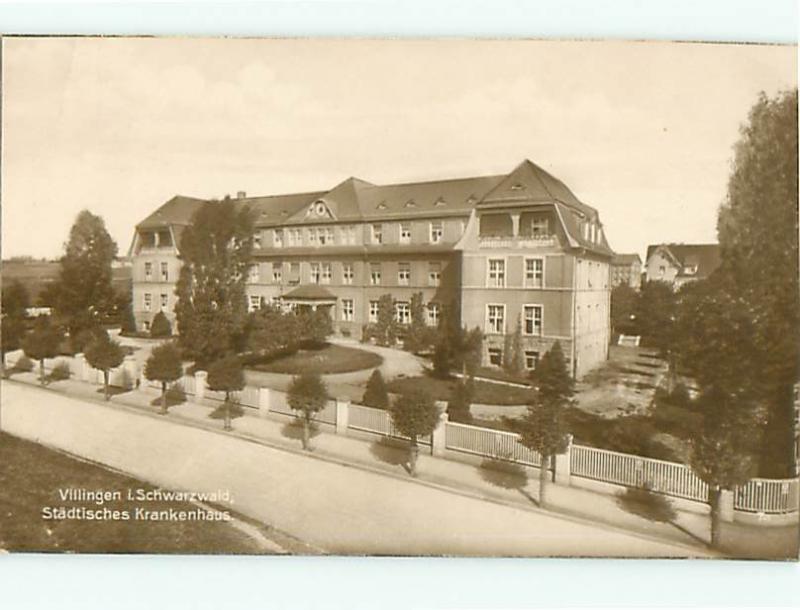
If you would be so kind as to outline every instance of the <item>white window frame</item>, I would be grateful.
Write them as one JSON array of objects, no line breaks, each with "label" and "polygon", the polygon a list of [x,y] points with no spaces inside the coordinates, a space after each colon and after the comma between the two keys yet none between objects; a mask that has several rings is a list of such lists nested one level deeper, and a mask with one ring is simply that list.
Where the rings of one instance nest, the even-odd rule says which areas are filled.
[{"label": "white window frame", "polygon": [[371,235],[371,243],[376,244],[383,244],[383,223],[374,223],[370,225]]},{"label": "white window frame", "polygon": [[283,229],[273,229],[273,247],[278,248],[283,247],[284,243],[284,236]]},{"label": "white window frame", "polygon": [[321,284],[330,284],[332,279],[332,268],[331,263],[327,262],[321,264]]},{"label": "white window frame", "polygon": [[399,230],[399,242],[403,244],[410,244],[412,235],[412,226],[410,222],[401,222]]},{"label": "white window frame", "polygon": [[153,273],[152,275],[153,268],[152,270],[153,265],[150,261],[144,263],[144,273],[145,281],[152,281],[152,280]]},{"label": "white window frame", "polygon": [[428,266],[428,285],[434,287],[440,286],[441,282],[442,264],[441,262],[429,261]]},{"label": "white window frame", "polygon": [[[498,347],[492,346],[487,347],[487,359],[490,366],[502,366],[502,360],[503,356],[502,349]],[[493,351],[497,353],[499,357],[499,362],[497,363],[492,362],[492,355]]]},{"label": "white window frame", "polygon": [[[545,284],[545,257],[524,257],[524,278],[525,286],[529,288],[544,288]],[[529,279],[528,266],[528,262],[539,261],[541,265],[540,272],[540,278],[537,284],[535,277],[536,274],[534,269],[534,277]]]},{"label": "white window frame", "polygon": [[441,311],[440,304],[433,302],[428,302],[426,309],[426,321],[428,326],[437,327],[439,322]]},{"label": "white window frame", "polygon": [[[485,320],[485,326],[486,334],[495,335],[500,335],[505,334],[506,324],[506,304],[500,303],[486,303]],[[496,307],[501,309],[502,315],[502,328],[499,330],[495,330],[492,326],[491,310]]]},{"label": "white window frame", "polygon": [[342,321],[352,322],[354,318],[354,299],[342,299]]},{"label": "white window frame", "polygon": [[378,319],[379,305],[379,301],[375,300],[369,300],[368,321],[371,323],[377,323]]},{"label": "white window frame", "polygon": [[[507,262],[506,257],[492,257],[487,259],[487,271],[486,284],[488,288],[506,288]],[[502,278],[498,277],[494,278],[492,276],[492,262],[498,262],[502,263]],[[501,278],[503,280],[498,283]]]},{"label": "white window frame", "polygon": [[248,302],[248,311],[255,311],[261,309],[261,297],[258,295],[249,295]]},{"label": "white window frame", "polygon": [[380,263],[370,263],[370,285],[374,286],[381,285],[382,277],[382,267]]},{"label": "white window frame", "polygon": [[347,284],[349,285],[353,284],[354,278],[354,267],[352,263],[342,263],[342,272],[343,284]]},{"label": "white window frame", "polygon": [[395,301],[395,319],[397,323],[406,325],[410,324],[411,320],[410,301]]},{"label": "white window frame", "polygon": [[429,225],[429,237],[430,243],[439,243],[443,240],[444,232],[444,221],[431,221]]},{"label": "white window frame", "polygon": [[[532,217],[530,220],[530,234],[533,239],[548,237],[550,235],[549,230],[550,222],[547,217]],[[543,231],[539,231],[542,229],[543,227]]]},{"label": "white window frame", "polygon": [[258,263],[254,263],[249,267],[247,277],[247,283],[259,283],[260,279],[260,266]]},{"label": "white window frame", "polygon": [[308,242],[309,246],[318,246],[318,238],[317,240],[318,235],[316,227],[308,227],[307,230],[307,234]]},{"label": "white window frame", "polygon": [[[530,371],[535,370],[537,367],[541,357],[539,350],[524,350],[524,356],[525,368]],[[533,366],[529,366],[529,357],[535,361]]]},{"label": "white window frame", "polygon": [[309,276],[311,284],[321,284],[321,267],[320,263],[316,262],[310,262],[309,265]]},{"label": "white window frame", "polygon": [[161,281],[165,282],[169,281],[169,266],[167,262],[162,261],[160,264],[160,275]]},{"label": "white window frame", "polygon": [[[522,311],[522,334],[525,336],[537,336],[539,337],[543,335],[544,317],[544,307],[542,304],[534,303],[523,304]],[[527,327],[528,319],[528,309],[534,312],[531,319],[532,323],[532,332],[529,332]],[[539,319],[538,332],[536,332],[536,316],[535,312],[539,310]]]},{"label": "white window frame", "polygon": [[253,240],[253,247],[257,249],[260,249],[262,245],[262,236],[261,231],[257,231],[254,233]]},{"label": "white window frame", "polygon": [[159,303],[160,311],[164,311],[168,308],[169,302],[169,298],[167,293],[161,293]]},{"label": "white window frame", "polygon": [[272,265],[272,279],[273,283],[281,283],[282,279],[283,263],[273,262]]},{"label": "white window frame", "polygon": [[148,312],[152,311],[152,294],[150,293],[144,293],[143,296],[143,303],[144,311]]},{"label": "white window frame", "polygon": [[410,285],[411,281],[411,264],[406,262],[398,263],[398,285],[405,286]]}]

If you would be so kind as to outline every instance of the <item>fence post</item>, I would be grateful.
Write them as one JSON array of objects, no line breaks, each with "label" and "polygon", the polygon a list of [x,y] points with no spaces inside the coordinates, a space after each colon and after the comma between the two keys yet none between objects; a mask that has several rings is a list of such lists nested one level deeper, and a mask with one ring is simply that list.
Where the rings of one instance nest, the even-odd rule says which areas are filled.
[{"label": "fence post", "polygon": [[258,387],[259,395],[259,414],[261,417],[265,417],[269,415],[271,404],[271,392],[270,388],[266,387]]},{"label": "fence post", "polygon": [[135,383],[138,376],[138,369],[135,356],[129,355],[124,358],[123,366],[125,389],[130,389],[135,386]]},{"label": "fence post", "polygon": [[201,403],[205,395],[207,384],[207,375],[208,375],[206,371],[197,371],[195,374],[195,391],[194,402]]},{"label": "fence post", "polygon": [[431,454],[435,456],[443,456],[446,449],[446,428],[449,417],[446,411],[444,411],[439,415],[439,420],[436,427],[433,431],[431,437]]},{"label": "fence post", "polygon": [[723,522],[734,522],[734,492],[730,490],[721,490],[719,501],[719,507],[720,517]]},{"label": "fence post", "polygon": [[84,371],[86,364],[85,357],[83,353],[76,353],[72,360],[72,373],[74,378],[79,381],[84,381]]},{"label": "fence post", "polygon": [[568,435],[567,446],[564,453],[558,454],[555,457],[555,483],[562,485],[569,486],[571,478],[571,457],[572,443],[573,439],[572,435]]},{"label": "fence post", "polygon": [[335,428],[336,434],[346,434],[347,432],[349,420],[349,408],[350,404],[349,401],[337,399],[336,400],[336,415]]}]

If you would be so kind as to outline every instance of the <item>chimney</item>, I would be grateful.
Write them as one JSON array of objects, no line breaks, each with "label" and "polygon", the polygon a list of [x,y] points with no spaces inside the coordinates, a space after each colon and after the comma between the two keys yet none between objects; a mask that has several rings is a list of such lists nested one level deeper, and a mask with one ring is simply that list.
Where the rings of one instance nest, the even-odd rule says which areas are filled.
[{"label": "chimney", "polygon": [[237,199],[241,199],[246,198],[246,192],[244,191],[238,191],[237,194]]}]

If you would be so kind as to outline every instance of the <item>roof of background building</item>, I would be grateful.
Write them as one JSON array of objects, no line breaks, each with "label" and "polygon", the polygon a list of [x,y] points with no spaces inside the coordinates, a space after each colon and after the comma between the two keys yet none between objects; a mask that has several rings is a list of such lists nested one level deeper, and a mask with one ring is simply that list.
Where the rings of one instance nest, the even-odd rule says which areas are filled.
[{"label": "roof of background building", "polygon": [[636,252],[632,254],[615,254],[611,262],[612,265],[630,265],[638,262],[640,265],[642,261],[640,257]]},{"label": "roof of background building", "polygon": [[[606,254],[613,254],[602,230],[596,243],[583,236],[579,222],[590,219],[602,227],[596,210],[580,201],[564,183],[530,161],[526,159],[509,174],[383,185],[376,185],[354,177],[348,178],[330,190],[261,197],[241,197],[234,200],[237,204],[250,206],[256,213],[256,226],[292,225],[305,223],[310,205],[318,201],[323,201],[333,218],[315,217],[313,223],[363,221],[417,217],[444,217],[452,215],[466,216],[474,208],[488,208],[515,202],[529,202],[554,203],[565,225],[571,245]],[[137,228],[153,228],[189,224],[192,215],[205,200],[180,196],[175,196],[139,224]]]},{"label": "roof of background building", "polygon": [[[679,268],[678,277],[691,277],[699,279],[707,277],[717,269],[721,262],[719,244],[672,244],[656,244],[648,246],[647,257],[648,261],[659,247],[671,256]],[[696,267],[696,273],[685,273],[685,267]]]}]

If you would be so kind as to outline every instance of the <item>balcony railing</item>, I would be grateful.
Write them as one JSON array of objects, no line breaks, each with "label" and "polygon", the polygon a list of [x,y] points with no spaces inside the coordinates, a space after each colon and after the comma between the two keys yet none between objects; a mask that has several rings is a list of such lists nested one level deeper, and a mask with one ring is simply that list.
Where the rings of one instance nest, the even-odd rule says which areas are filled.
[{"label": "balcony railing", "polygon": [[552,247],[557,245],[557,239],[555,235],[544,235],[540,236],[479,236],[479,246],[482,248],[517,248],[522,249]]}]

